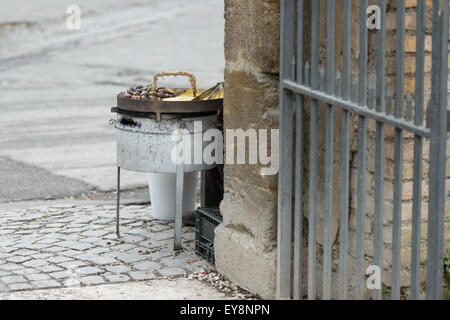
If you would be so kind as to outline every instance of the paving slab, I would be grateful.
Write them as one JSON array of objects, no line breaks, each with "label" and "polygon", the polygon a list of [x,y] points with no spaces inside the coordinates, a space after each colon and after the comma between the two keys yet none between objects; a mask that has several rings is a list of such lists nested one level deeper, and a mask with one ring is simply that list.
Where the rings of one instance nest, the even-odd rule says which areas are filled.
[{"label": "paving slab", "polygon": [[37,288],[48,288],[59,287],[62,285],[58,281],[50,279],[51,280],[45,280],[31,281],[31,285]]},{"label": "paving slab", "polygon": [[122,274],[105,274],[104,277],[110,282],[114,283],[121,282],[125,282],[130,280],[130,277],[126,275]]},{"label": "paving slab", "polygon": [[10,284],[9,287],[10,290],[15,290],[15,291],[32,289],[33,288],[31,284],[27,283],[13,283],[15,284]]},{"label": "paving slab", "polygon": [[158,270],[162,268],[162,264],[160,263],[149,261],[146,261],[142,262],[138,262],[140,263],[133,264],[133,268],[137,270],[144,271]]},{"label": "paving slab", "polygon": [[50,276],[48,274],[40,273],[30,274],[26,275],[26,277],[28,280],[35,281],[42,280],[46,280],[50,279]]},{"label": "paving slab", "polygon": [[[126,273],[132,270],[131,268],[125,265],[114,265],[110,266],[106,266],[105,269],[105,270],[115,274],[120,273]],[[142,270],[138,268],[137,268],[137,270]],[[134,266],[135,268],[137,267],[135,266]]]},{"label": "paving slab", "polygon": [[85,285],[91,285],[102,284],[106,282],[102,277],[98,276],[89,276],[85,277],[82,277],[81,279],[81,283]]},{"label": "paving slab", "polygon": [[1,281],[6,284],[20,283],[25,282],[26,282],[25,278],[22,276],[7,276],[0,278],[0,282]]},{"label": "paving slab", "polygon": [[24,275],[33,274],[40,271],[37,270],[32,268],[24,268],[22,269],[13,270],[12,272],[17,275]]}]

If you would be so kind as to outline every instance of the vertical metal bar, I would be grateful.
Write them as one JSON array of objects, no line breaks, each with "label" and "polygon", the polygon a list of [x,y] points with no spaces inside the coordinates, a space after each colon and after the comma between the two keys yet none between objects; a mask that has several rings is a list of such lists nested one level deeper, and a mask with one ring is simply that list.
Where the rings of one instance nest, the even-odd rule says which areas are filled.
[{"label": "vertical metal bar", "polygon": [[304,44],[305,36],[304,38],[305,30],[304,16],[305,14],[304,10],[305,8],[305,0],[297,0],[297,57],[296,61],[297,71],[297,78],[296,76],[297,83],[301,84],[303,83],[304,51]]},{"label": "vertical metal bar", "polygon": [[120,235],[120,167],[117,167],[117,193],[116,212],[116,234],[118,238],[122,237]]},{"label": "vertical metal bar", "polygon": [[[374,209],[375,213],[374,220],[374,264],[380,268],[380,277],[382,277],[383,263],[382,264],[383,248],[383,216],[384,194],[384,126],[383,122],[376,122],[376,147],[375,170],[375,205]],[[380,289],[375,289],[373,295],[374,300],[380,300],[382,297],[381,287]]]},{"label": "vertical metal bar", "polygon": [[422,164],[423,142],[422,137],[415,135],[414,158],[414,164],[413,195],[413,205],[412,228],[412,243],[411,278],[411,299],[416,300],[420,299],[420,250],[421,228],[421,214],[422,192]]},{"label": "vertical metal bar", "polygon": [[[323,240],[323,300],[331,300],[331,238],[332,222],[333,178],[334,122],[334,111],[333,106],[326,104],[325,135],[325,210],[324,217]],[[335,0],[328,0],[327,3],[327,63],[326,68],[327,90],[328,94],[334,94],[334,90],[335,48],[334,34],[335,30]]]},{"label": "vertical metal bar", "polygon": [[343,96],[344,100],[350,100],[351,86],[351,36],[352,14],[352,0],[344,0],[343,7],[343,72],[342,76]]},{"label": "vertical metal bar", "polygon": [[404,78],[404,69],[405,35],[405,0],[397,0],[396,25],[396,60],[395,58],[396,64],[396,116],[402,118],[403,112]]},{"label": "vertical metal bar", "polygon": [[327,61],[326,65],[327,81],[327,91],[330,95],[334,93],[335,59],[335,23],[336,5],[335,0],[327,0],[327,20],[326,24],[327,28]]},{"label": "vertical metal bar", "polygon": [[367,125],[367,118],[360,116],[358,118],[358,173],[357,182],[358,186],[357,197],[357,216],[356,239],[356,299],[359,300],[363,299],[363,283],[364,249],[365,227],[366,199],[366,147]]},{"label": "vertical metal bar", "polygon": [[367,101],[367,73],[368,51],[368,37],[367,18],[367,14],[368,0],[360,0],[360,40],[359,79],[359,101],[360,105],[365,106]]},{"label": "vertical metal bar", "polygon": [[436,299],[436,273],[438,268],[436,264],[438,260],[436,235],[437,229],[436,212],[439,206],[439,201],[435,195],[438,187],[438,173],[437,164],[439,160],[436,151],[436,147],[439,143],[438,139],[439,129],[435,127],[440,123],[437,117],[439,106],[439,91],[440,45],[440,35],[441,29],[440,22],[439,1],[433,0],[433,10],[432,42],[433,46],[432,51],[432,82],[431,91],[432,89],[431,100],[427,112],[427,126],[431,129],[430,140],[429,191],[428,228],[427,263],[426,299],[431,300]]},{"label": "vertical metal bar", "polygon": [[[394,193],[393,216],[392,271],[391,299],[396,300],[400,300],[400,279],[401,275],[400,271],[401,263],[401,249],[402,195],[402,175],[403,153],[403,131],[400,129],[395,129],[394,156]],[[397,31],[396,58],[396,118],[403,118],[404,70],[405,27],[405,0],[398,0],[397,3],[396,27]]]},{"label": "vertical metal bar", "polygon": [[[284,299],[289,299],[291,295],[291,233],[292,211],[292,173],[293,125],[293,94],[280,86],[280,163],[278,199],[278,241],[277,260],[277,298]],[[294,80],[295,75],[294,44],[294,11],[295,4],[293,0],[282,0],[281,5],[281,34],[280,57],[280,77],[281,81],[285,79]]]},{"label": "vertical metal bar", "polygon": [[386,8],[386,0],[378,0],[378,4],[381,11],[381,28],[377,32],[377,66],[376,75],[377,73],[376,81],[377,85],[376,86],[377,90],[378,110],[384,113],[385,107],[385,91],[386,87],[385,82],[386,58]]},{"label": "vertical metal bar", "polygon": [[426,14],[426,0],[418,0],[417,7],[417,16],[416,39],[416,62],[415,97],[415,125],[423,125],[424,86],[425,72],[424,66],[425,48],[425,36]]},{"label": "vertical metal bar", "polygon": [[[346,110],[342,110],[341,120],[342,124],[341,153],[341,173],[340,218],[339,256],[339,298],[346,301],[348,294],[348,228],[349,206],[349,176],[350,154],[350,113]],[[350,85],[351,79],[350,75],[351,63],[351,9],[352,7],[351,0],[344,0],[343,7],[344,12],[343,21],[343,93],[342,95],[345,100],[350,100],[351,90]]]},{"label": "vertical metal bar", "polygon": [[400,279],[401,235],[401,220],[402,198],[402,173],[403,151],[402,142],[403,144],[403,131],[400,129],[395,129],[394,156],[394,191],[393,195],[394,201],[393,210],[394,210],[393,214],[392,261],[392,272],[391,299],[396,300],[400,300]]},{"label": "vertical metal bar", "polygon": [[[416,300],[420,299],[420,250],[421,228],[421,222],[422,182],[423,167],[422,169],[423,137],[415,135],[414,139],[413,198],[412,231],[411,279],[411,299]],[[414,121],[417,126],[423,126],[424,82],[425,75],[424,70],[425,42],[425,28],[426,6],[426,0],[418,0],[417,6],[416,49],[416,72],[415,95],[415,117]]]},{"label": "vertical metal bar", "polygon": [[334,120],[334,115],[333,106],[326,106],[326,126],[325,159],[325,210],[323,234],[324,244],[323,279],[323,299],[327,300],[331,300],[331,248],[332,244],[331,242],[332,220],[332,211],[333,203],[332,205],[333,196],[332,192],[333,184],[333,164]]},{"label": "vertical metal bar", "polygon": [[291,242],[292,198],[292,165],[293,121],[292,117],[293,105],[293,96],[291,92],[285,90],[282,94],[283,98],[282,111],[280,115],[280,140],[280,150],[281,148],[280,158],[279,191],[278,215],[279,221],[279,243],[278,270],[279,286],[278,298],[283,299],[290,298],[291,276]]},{"label": "vertical metal bar", "polygon": [[[375,178],[374,223],[374,264],[380,268],[380,280],[382,284],[382,278],[383,264],[382,260],[383,252],[383,228],[384,182],[384,161],[384,123],[379,121],[376,124],[376,133]],[[386,0],[377,1],[381,11],[381,29],[378,30],[377,35],[377,98],[378,104],[376,109],[380,112],[385,112],[386,97],[385,94],[385,76],[386,60],[385,56],[386,40]],[[373,290],[373,300],[382,300],[382,288]]]},{"label": "vertical metal bar", "polygon": [[422,191],[422,163],[423,141],[422,137],[415,135],[414,158],[414,168],[413,191],[413,206],[412,229],[412,249],[411,272],[411,299],[416,300],[420,299],[420,250],[421,228],[421,213]]},{"label": "vertical metal bar", "polygon": [[[368,105],[369,109],[373,109],[375,108],[376,100],[375,102],[376,93],[376,89],[373,83],[369,83],[368,96]],[[376,292],[377,290],[373,291]],[[383,163],[383,161],[380,162]]]},{"label": "vertical metal bar", "polygon": [[[381,262],[382,242],[382,232],[383,222],[382,218],[383,194],[384,172],[384,127],[382,122],[377,121],[376,126],[377,128],[375,142],[376,146],[375,159],[375,205],[374,209],[375,213],[374,222],[374,260],[374,264],[380,267],[380,277],[381,275],[381,270],[383,267]],[[375,89],[373,85],[369,83],[369,109],[373,109],[375,104]],[[375,301],[381,299],[381,289],[373,289],[373,297]]]},{"label": "vertical metal bar", "polygon": [[295,216],[294,220],[295,224],[294,245],[294,299],[298,300],[302,298],[303,294],[302,289],[302,262],[303,250],[302,246],[303,230],[303,103],[304,99],[302,95],[297,95],[296,102],[297,102],[296,111],[296,154],[295,181]]},{"label": "vertical metal bar", "polygon": [[[318,149],[317,145],[318,125],[318,101],[312,98],[310,109],[310,147],[309,170],[309,214],[308,253],[308,299],[312,300],[316,300],[316,251],[317,205],[317,169]],[[319,19],[320,5],[319,1],[312,1],[311,44],[311,85],[312,89],[318,89],[319,81],[318,76],[319,70],[319,43],[320,23]]]},{"label": "vertical metal bar", "polygon": [[[332,205],[333,196],[332,192],[333,184],[333,163],[334,121],[334,115],[333,106],[327,104],[326,108],[325,149],[325,211],[324,215],[323,242],[323,251],[324,256],[323,265],[323,300],[331,300],[331,249],[332,211],[333,203]],[[332,78],[328,78],[328,82],[332,82]]]},{"label": "vertical metal bar", "polygon": [[[301,299],[303,295],[302,285],[302,263],[303,249],[302,245],[303,233],[303,112],[303,107],[304,99],[302,95],[296,95],[296,147],[295,154],[296,158],[295,169],[295,211],[294,221],[295,225],[294,244],[294,282],[293,297],[297,300]],[[298,0],[297,3],[297,83],[302,84],[303,78],[303,60],[304,23],[304,0]]]},{"label": "vertical metal bar", "polygon": [[[174,250],[180,250],[182,247],[182,225],[183,205],[184,183],[184,163],[176,164],[176,210],[174,230]],[[180,146],[183,138],[180,134],[180,140],[177,146]],[[180,154],[180,149],[177,154]]]},{"label": "vertical metal bar", "polygon": [[[367,125],[367,119],[362,116],[358,116],[358,173],[357,212],[356,243],[356,289],[355,291],[356,299],[361,300],[363,297],[363,285],[364,281],[363,277],[364,255],[365,222],[366,206],[366,147]],[[359,104],[364,107],[367,103],[367,91],[366,86],[367,82],[367,46],[368,48],[367,37],[368,31],[366,23],[368,0],[360,0],[360,56],[359,79]]]},{"label": "vertical metal bar", "polygon": [[447,83],[448,71],[447,67],[448,55],[448,0],[441,1],[433,0],[433,40],[432,63],[432,98],[428,118],[432,122],[428,125],[431,129],[430,146],[430,185],[428,229],[427,286],[427,299],[432,300],[437,300],[442,299],[443,259],[445,200],[445,196],[446,132],[447,121],[446,117],[448,84]]}]

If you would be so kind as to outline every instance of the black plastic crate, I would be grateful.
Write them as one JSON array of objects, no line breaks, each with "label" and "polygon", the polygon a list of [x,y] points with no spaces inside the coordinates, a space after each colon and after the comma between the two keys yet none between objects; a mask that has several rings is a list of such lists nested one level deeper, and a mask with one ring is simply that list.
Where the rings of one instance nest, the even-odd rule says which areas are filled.
[{"label": "black plastic crate", "polygon": [[218,208],[198,208],[196,211],[196,239],[195,246],[196,254],[200,256],[206,260],[210,263],[214,265],[215,264],[214,249],[215,228],[222,223],[222,217]]}]

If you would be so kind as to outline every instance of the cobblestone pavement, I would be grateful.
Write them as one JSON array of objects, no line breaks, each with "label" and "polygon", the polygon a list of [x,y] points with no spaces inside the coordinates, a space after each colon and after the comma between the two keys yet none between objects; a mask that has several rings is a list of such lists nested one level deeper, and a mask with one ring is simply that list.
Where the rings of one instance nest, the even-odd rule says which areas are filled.
[{"label": "cobblestone pavement", "polygon": [[151,208],[147,206],[123,206],[121,210],[121,239],[117,239],[115,232],[115,207],[110,205],[77,206],[68,204],[3,211],[0,208],[0,292],[6,292],[50,288],[81,286],[176,277],[200,271],[208,265],[194,254],[194,243],[195,233],[193,227],[183,227],[183,250],[175,254],[173,250],[173,223],[161,223],[150,216]]}]

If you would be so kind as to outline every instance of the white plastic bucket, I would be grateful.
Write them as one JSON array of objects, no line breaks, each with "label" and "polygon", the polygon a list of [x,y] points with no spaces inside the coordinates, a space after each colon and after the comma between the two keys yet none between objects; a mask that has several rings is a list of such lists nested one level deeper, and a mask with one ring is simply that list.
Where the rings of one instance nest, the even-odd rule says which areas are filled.
[{"label": "white plastic bucket", "polygon": [[[176,212],[176,174],[158,173],[148,173],[148,180],[152,211],[152,216],[157,219],[162,220],[175,220]],[[196,208],[196,203],[198,172],[184,173],[183,214],[183,218],[192,219]]]}]

